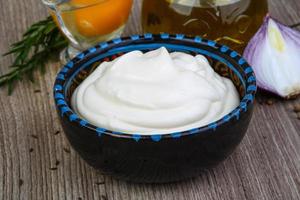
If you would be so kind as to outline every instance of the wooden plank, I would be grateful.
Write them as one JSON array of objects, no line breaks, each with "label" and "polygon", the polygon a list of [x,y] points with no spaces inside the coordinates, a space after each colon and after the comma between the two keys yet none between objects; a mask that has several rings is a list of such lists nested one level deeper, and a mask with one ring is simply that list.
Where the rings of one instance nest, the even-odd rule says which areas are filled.
[{"label": "wooden plank", "polygon": [[[116,180],[110,177],[104,176],[90,167],[71,149],[62,132],[54,110],[52,95],[52,84],[56,73],[61,65],[57,63],[49,63],[46,76],[37,75],[37,81],[34,85],[26,82],[18,83],[13,96],[8,97],[5,90],[0,90],[0,173],[0,199],[107,199],[111,200],[128,199],[180,199],[185,200],[203,199],[207,200],[220,199],[300,199],[300,124],[292,110],[293,105],[300,102],[300,100],[284,102],[275,99],[276,103],[272,106],[256,104],[255,113],[247,135],[240,146],[234,154],[222,164],[194,179],[177,183],[157,185],[134,184]],[[10,43],[17,40],[28,25],[47,15],[45,8],[39,0],[11,0],[9,1],[0,1],[0,11],[2,18],[0,24],[0,52],[4,53]],[[300,2],[296,0],[272,0],[270,4],[271,14],[286,24],[293,24],[300,21]],[[141,0],[136,0],[133,15],[124,34],[141,33],[140,16]],[[7,67],[12,61],[12,57],[0,59],[0,73],[7,71]]]},{"label": "wooden plank", "polygon": [[298,0],[291,0],[287,1],[283,0],[269,0],[269,8],[271,15],[275,17],[280,21],[285,24],[290,25],[295,24],[300,22],[300,18],[299,5],[300,4]]},{"label": "wooden plank", "polygon": [[[31,84],[26,82],[18,84],[13,95],[8,97],[5,89],[0,89],[0,181],[0,199],[75,199],[99,199],[106,196],[105,192],[104,177],[98,172],[89,167],[70,147],[62,132],[56,115],[52,97],[52,85],[56,74],[60,66],[57,62],[48,65],[47,75],[43,77],[38,75],[36,84]],[[47,15],[46,9],[39,0],[27,0],[25,1],[14,0],[10,1],[1,1],[0,12],[2,17],[0,25],[0,37],[1,39],[0,50],[3,54],[7,49],[9,44],[18,39],[24,31],[28,25],[35,21],[39,20]],[[7,66],[12,62],[12,58],[1,59],[1,74],[8,69],[3,66]],[[58,130],[60,133],[56,134]]]}]

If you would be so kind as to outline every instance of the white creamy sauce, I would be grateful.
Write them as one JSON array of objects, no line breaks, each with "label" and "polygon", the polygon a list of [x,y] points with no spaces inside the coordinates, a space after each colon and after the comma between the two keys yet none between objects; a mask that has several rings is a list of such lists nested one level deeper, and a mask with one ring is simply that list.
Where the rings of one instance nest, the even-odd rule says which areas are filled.
[{"label": "white creamy sauce", "polygon": [[104,62],[78,86],[72,97],[72,106],[76,113],[94,125],[114,131],[129,133],[137,133],[146,135],[155,134],[163,134],[183,131],[203,126],[220,119],[235,109],[239,103],[239,95],[231,80],[222,77],[213,70],[204,56],[200,55],[195,56],[179,52],[169,53],[164,47],[144,54],[139,51],[133,51],[122,56],[110,62]]}]

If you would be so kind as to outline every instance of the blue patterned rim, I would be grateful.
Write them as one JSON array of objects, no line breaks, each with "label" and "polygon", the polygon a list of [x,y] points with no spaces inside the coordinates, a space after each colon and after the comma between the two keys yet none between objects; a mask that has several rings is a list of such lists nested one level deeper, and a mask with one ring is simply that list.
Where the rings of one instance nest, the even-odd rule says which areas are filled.
[{"label": "blue patterned rim", "polygon": [[[163,139],[178,138],[187,135],[198,134],[202,132],[210,130],[215,131],[219,126],[232,120],[239,120],[241,114],[246,113],[249,105],[253,103],[256,91],[257,91],[256,80],[253,70],[243,58],[236,52],[223,45],[220,45],[213,41],[207,40],[197,36],[195,37],[189,37],[182,34],[170,35],[165,33],[158,35],[148,33],[143,35],[133,35],[129,37],[121,38],[117,38],[108,42],[101,43],[79,54],[73,59],[65,65],[57,75],[54,87],[54,96],[56,105],[61,115],[71,122],[82,127],[88,128],[92,130],[100,137],[104,134],[112,136],[133,139],[138,142],[139,140],[146,139],[150,139],[157,142]],[[180,132],[166,134],[142,135],[138,133],[132,134],[111,131],[103,128],[94,126],[85,120],[80,118],[68,105],[65,98],[66,92],[65,88],[68,88],[72,80],[78,72],[96,61],[120,52],[128,52],[134,50],[145,49],[145,46],[153,48],[164,46],[173,50],[191,50],[196,52],[213,58],[227,65],[238,77],[242,83],[245,89],[245,94],[238,107],[230,113],[217,121],[202,127]],[[232,61],[230,61],[219,55],[204,49],[191,45],[180,45],[182,41],[192,44],[199,44],[214,48],[214,51],[223,54],[229,55],[241,68],[244,74],[245,79],[234,66]],[[81,66],[76,70],[69,74],[74,65],[91,55],[93,56],[85,62],[81,63]],[[142,41],[144,42],[141,44],[134,44],[135,41]],[[171,45],[170,41],[174,41]]]}]

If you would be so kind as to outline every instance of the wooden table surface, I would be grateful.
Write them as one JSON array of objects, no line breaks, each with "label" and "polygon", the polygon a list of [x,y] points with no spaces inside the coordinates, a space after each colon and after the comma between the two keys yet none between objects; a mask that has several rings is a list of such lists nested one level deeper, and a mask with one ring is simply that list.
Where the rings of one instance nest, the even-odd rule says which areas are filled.
[{"label": "wooden table surface", "polygon": [[[70,147],[63,133],[56,114],[52,96],[52,85],[56,74],[60,67],[60,63],[49,63],[46,76],[36,75],[37,80],[35,84],[24,82],[18,83],[12,96],[7,96],[7,89],[0,88],[0,200],[19,199],[31,200],[62,199],[76,200],[81,199],[118,200],[145,199],[216,200],[224,199],[229,200],[235,199],[260,200],[296,200],[300,199],[300,122],[292,111],[294,104],[300,103],[300,99],[291,101],[274,100],[275,104],[270,106],[256,103],[253,119],[246,136],[237,150],[222,164],[196,178],[187,181],[169,184],[151,185],[127,183],[103,175],[86,164]],[[19,39],[28,25],[46,16],[47,12],[40,0],[0,0],[0,54],[4,53],[8,48],[9,44]],[[282,22],[290,25],[300,21],[300,0],[270,0],[270,13]],[[125,34],[137,33],[141,32],[139,18],[141,1],[136,0],[134,10],[129,22]],[[0,58],[0,74],[8,71],[7,66],[13,61],[12,57]]]}]

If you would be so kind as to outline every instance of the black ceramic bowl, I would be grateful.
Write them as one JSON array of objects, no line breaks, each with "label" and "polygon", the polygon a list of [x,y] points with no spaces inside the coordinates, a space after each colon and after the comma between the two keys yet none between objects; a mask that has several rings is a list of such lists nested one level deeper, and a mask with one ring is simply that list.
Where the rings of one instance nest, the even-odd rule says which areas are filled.
[{"label": "black ceramic bowl", "polygon": [[[211,168],[224,160],[231,154],[241,141],[248,127],[252,114],[256,89],[256,81],[252,69],[238,53],[216,43],[197,37],[189,37],[182,35],[174,35],[164,34],[158,35],[146,34],[116,39],[106,43],[102,43],[78,55],[65,66],[57,76],[54,87],[54,96],[57,110],[66,136],[73,147],[88,164],[106,173],[118,178],[138,182],[167,182],[176,181],[195,176],[205,169]],[[231,79],[238,90],[241,98],[240,104],[237,108],[220,120],[203,127],[176,133],[148,136],[135,135],[116,132],[92,125],[74,113],[70,105],[71,96],[76,87],[103,61],[110,61],[127,52],[138,50],[146,52],[160,47],[164,46],[170,51],[177,51],[184,52],[194,55],[201,54],[206,56],[215,71],[223,76]]]}]

